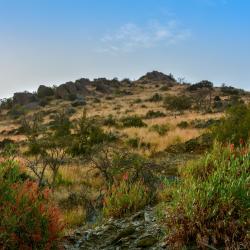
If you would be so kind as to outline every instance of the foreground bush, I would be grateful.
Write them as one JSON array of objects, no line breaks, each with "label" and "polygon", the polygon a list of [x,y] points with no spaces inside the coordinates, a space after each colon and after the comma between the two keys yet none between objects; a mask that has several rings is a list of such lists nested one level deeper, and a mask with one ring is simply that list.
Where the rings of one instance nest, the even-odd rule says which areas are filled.
[{"label": "foreground bush", "polygon": [[104,199],[104,215],[107,217],[111,217],[118,218],[123,216],[137,211],[143,208],[148,204],[149,200],[148,188],[144,184],[141,180],[137,181],[131,184],[128,179],[129,178],[127,174],[125,174],[120,182],[112,185],[109,189]]},{"label": "foreground bush", "polygon": [[248,230],[249,228],[249,209],[250,205],[249,188],[250,152],[249,146],[244,148],[234,149],[233,145],[229,148],[224,148],[220,145],[216,144],[211,152],[198,161],[192,163],[181,171],[181,184],[172,192],[173,200],[171,204],[168,208],[167,226],[169,230],[167,241],[173,248],[180,249],[186,244],[194,243],[199,247],[205,248],[209,246],[220,247],[224,249],[250,249]]},{"label": "foreground bush", "polygon": [[0,249],[57,249],[57,245],[63,225],[60,219],[60,214],[57,208],[51,203],[50,192],[47,188],[42,191],[39,190],[37,183],[27,180],[23,182],[21,178],[19,167],[14,162],[0,163],[0,212],[1,216],[0,223]]}]

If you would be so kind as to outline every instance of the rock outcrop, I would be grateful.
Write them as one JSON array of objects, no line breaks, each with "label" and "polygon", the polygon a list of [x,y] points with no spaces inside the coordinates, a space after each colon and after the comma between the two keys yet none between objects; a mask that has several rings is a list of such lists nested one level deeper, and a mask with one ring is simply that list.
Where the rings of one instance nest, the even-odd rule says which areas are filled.
[{"label": "rock outcrop", "polygon": [[50,87],[48,87],[44,85],[40,85],[37,91],[37,94],[39,98],[45,98],[43,97],[53,96],[54,94],[54,92],[52,88]]},{"label": "rock outcrop", "polygon": [[111,93],[121,85],[121,83],[116,79],[109,80],[105,78],[99,78],[94,80],[92,84],[96,87],[96,91],[106,94],[110,94]]},{"label": "rock outcrop", "polygon": [[149,72],[145,75],[139,78],[136,82],[146,84],[150,83],[154,83],[158,82],[159,83],[163,83],[167,85],[168,86],[174,86],[172,85],[176,84],[176,80],[174,78],[171,74],[167,75],[161,72],[155,71],[151,71],[153,72]]},{"label": "rock outcrop", "polygon": [[37,96],[34,94],[27,92],[17,92],[19,93],[14,93],[13,100],[13,104],[15,105],[19,104],[17,105],[24,105],[34,102],[38,101],[37,100]]},{"label": "rock outcrop", "polygon": [[68,82],[59,86],[55,89],[55,96],[58,98],[68,100],[66,99],[70,99],[71,96],[76,96],[74,97],[80,96],[84,96],[88,94],[89,92],[85,85],[85,82],[79,80],[75,82]]},{"label": "rock outcrop", "polygon": [[67,237],[67,241],[64,245],[65,249],[70,249],[77,250],[81,249],[88,250],[97,250],[101,249],[106,250],[134,249],[164,249],[165,244],[164,241],[164,234],[162,228],[157,224],[156,219],[153,212],[151,208],[148,208],[143,211],[137,213],[130,217],[115,220],[111,219],[104,224],[93,229],[85,230],[78,229],[72,236]]}]

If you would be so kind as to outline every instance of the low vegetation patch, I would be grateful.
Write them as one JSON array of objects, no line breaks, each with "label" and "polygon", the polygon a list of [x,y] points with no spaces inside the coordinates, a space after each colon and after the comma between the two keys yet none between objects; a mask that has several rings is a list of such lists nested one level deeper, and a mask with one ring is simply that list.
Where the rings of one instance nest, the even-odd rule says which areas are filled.
[{"label": "low vegetation patch", "polygon": [[234,148],[233,144],[229,147],[224,148],[222,145],[218,143],[214,145],[212,152],[207,154],[198,161],[190,163],[186,168],[182,168],[180,172],[181,178],[181,182],[172,193],[172,201],[167,208],[167,218],[166,222],[168,230],[167,241],[173,248],[179,249],[182,247],[193,243],[202,248],[221,247],[228,249],[241,249],[239,248],[249,249],[248,227],[249,213],[249,181],[250,159],[250,150],[249,146]]},{"label": "low vegetation patch", "polygon": [[164,106],[168,109],[178,111],[183,111],[189,109],[191,109],[192,105],[192,99],[189,97],[184,95],[180,96],[178,96],[168,95],[164,100]]},{"label": "low vegetation patch", "polygon": [[150,129],[150,130],[158,133],[158,134],[163,136],[163,135],[167,134],[167,133],[170,129],[170,128],[169,124],[165,124],[159,125],[160,124],[157,124],[153,125]]},{"label": "low vegetation patch", "polygon": [[149,110],[146,114],[145,117],[145,119],[151,119],[161,117],[165,117],[166,115],[166,114],[160,111]]},{"label": "low vegetation patch", "polygon": [[216,126],[212,129],[215,138],[222,142],[227,142],[229,139],[232,143],[236,144],[240,144],[238,143],[243,140],[245,142],[247,141],[250,135],[249,125],[250,123],[250,107],[245,105],[246,104],[239,104],[241,105],[234,106],[228,109],[226,113],[226,117]]},{"label": "low vegetation patch", "polygon": [[130,183],[128,173],[125,173],[122,178],[122,180],[112,185],[108,190],[105,196],[104,201],[104,216],[109,217],[119,218],[125,215],[127,215],[137,211],[145,207],[148,203],[150,199],[149,198],[148,188],[144,185],[143,181],[139,180],[134,183]]},{"label": "low vegetation patch", "polygon": [[135,116],[128,116],[121,119],[122,126],[125,127],[146,127],[147,125],[148,124],[144,123],[142,119],[138,116],[134,115]]}]

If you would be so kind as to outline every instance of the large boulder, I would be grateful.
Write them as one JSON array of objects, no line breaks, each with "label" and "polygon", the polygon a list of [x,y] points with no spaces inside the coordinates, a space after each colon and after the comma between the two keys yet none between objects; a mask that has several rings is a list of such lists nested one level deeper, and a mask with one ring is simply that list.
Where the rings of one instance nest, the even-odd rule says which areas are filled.
[{"label": "large boulder", "polygon": [[121,86],[121,83],[115,78],[111,80],[109,80],[105,78],[96,78],[98,79],[94,79],[93,84],[96,88],[96,91],[106,94],[112,93],[113,91]]},{"label": "large boulder", "polygon": [[19,93],[14,93],[13,100],[13,104],[16,105],[25,105],[30,103],[38,101],[37,100],[37,96],[34,94],[27,92],[17,92]]},{"label": "large boulder", "polygon": [[63,84],[59,86],[55,89],[55,96],[58,98],[63,99],[67,99],[69,95],[68,91],[65,84]]},{"label": "large boulder", "polygon": [[55,96],[58,98],[64,99],[69,100],[67,99],[72,99],[72,96],[78,97],[82,97],[88,94],[89,92],[85,85],[86,85],[84,81],[80,79],[75,82],[67,82],[63,84],[56,88],[55,92]]},{"label": "large boulder", "polygon": [[37,91],[37,94],[39,98],[45,98],[43,97],[53,96],[54,94],[54,92],[52,88],[51,87],[43,86],[45,85],[40,85]]}]

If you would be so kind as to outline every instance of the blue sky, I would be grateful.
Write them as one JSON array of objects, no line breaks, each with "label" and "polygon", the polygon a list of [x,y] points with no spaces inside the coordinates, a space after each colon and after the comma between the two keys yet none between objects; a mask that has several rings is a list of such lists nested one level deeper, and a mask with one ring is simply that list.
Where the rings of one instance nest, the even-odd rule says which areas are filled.
[{"label": "blue sky", "polygon": [[194,82],[205,79],[209,79],[218,85],[225,83],[250,90],[250,0],[244,0],[21,0],[0,0],[0,98],[12,95],[14,91],[36,90],[39,84],[52,85],[84,77],[94,78],[99,77],[127,77],[134,79],[151,70],[157,70],[167,73],[172,73],[177,77],[184,77],[188,81]]}]

